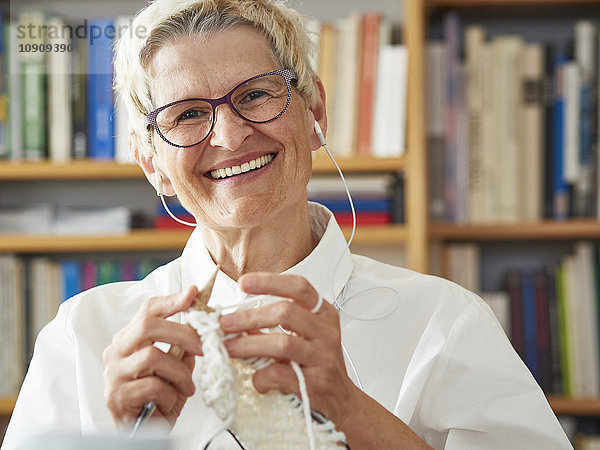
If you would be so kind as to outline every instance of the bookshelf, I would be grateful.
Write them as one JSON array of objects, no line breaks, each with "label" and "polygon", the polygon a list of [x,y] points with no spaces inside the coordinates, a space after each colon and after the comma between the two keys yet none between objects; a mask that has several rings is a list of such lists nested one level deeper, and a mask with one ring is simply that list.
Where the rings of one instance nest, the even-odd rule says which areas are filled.
[{"label": "bookshelf", "polygon": [[[440,243],[442,266],[447,262],[447,252],[449,244],[472,243],[493,252],[504,246],[511,246],[517,251],[529,244],[538,250],[542,246],[557,248],[565,248],[570,241],[583,240],[600,240],[600,221],[594,218],[576,219],[570,218],[562,221],[543,220],[507,222],[469,223],[460,224],[437,222],[429,222],[427,226],[427,238],[430,244]],[[540,22],[542,28],[548,12],[554,21],[564,11],[569,18],[578,17],[577,11],[582,10],[581,18],[587,18],[586,12],[592,12],[593,21],[598,25],[598,12],[600,8],[600,1],[596,0],[416,0],[423,6],[423,20],[426,27],[431,24],[434,29],[433,35],[439,39],[436,14],[449,10],[457,11],[460,16],[465,18],[465,23],[482,23],[491,36],[502,34],[522,34],[529,25],[532,32],[525,36],[527,41],[547,41],[549,36],[535,37],[536,27],[532,22]],[[555,414],[562,416],[583,417],[600,417],[600,397],[570,397],[550,394],[547,399]],[[494,266],[488,260],[479,262],[480,270]],[[496,254],[501,260],[510,251],[500,252]],[[505,24],[514,17],[515,23]],[[552,34],[552,30],[546,30],[546,34]],[[464,36],[460,35],[460,40],[464,43]],[[518,260],[519,256],[515,253],[514,259]]]}]

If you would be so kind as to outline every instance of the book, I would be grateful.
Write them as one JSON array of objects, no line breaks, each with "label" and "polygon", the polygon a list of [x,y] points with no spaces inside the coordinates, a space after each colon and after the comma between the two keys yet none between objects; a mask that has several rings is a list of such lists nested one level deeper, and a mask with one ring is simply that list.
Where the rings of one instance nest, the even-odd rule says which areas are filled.
[{"label": "book", "polygon": [[72,127],[73,131],[72,146],[72,157],[77,160],[86,158],[88,154],[88,150],[87,109],[88,59],[88,39],[76,39],[72,41],[73,49],[73,71],[71,79],[72,83],[72,90],[71,94],[72,100],[72,118],[73,122]]},{"label": "book", "polygon": [[510,271],[506,276],[506,288],[510,301],[510,318],[511,342],[516,351],[523,361],[526,361],[525,354],[526,350],[525,343],[525,330],[523,310],[523,293],[522,289],[521,276],[518,271]]},{"label": "book", "polygon": [[61,262],[63,293],[62,297],[66,300],[78,294],[82,289],[82,266],[80,262],[75,260],[65,260]]},{"label": "book", "polygon": [[339,35],[337,45],[336,93],[334,100],[334,113],[330,125],[333,130],[333,140],[329,139],[333,155],[352,156],[356,152],[357,121],[359,78],[361,63],[361,15],[355,12],[344,18],[338,19],[336,23]]},{"label": "book", "polygon": [[[563,125],[564,129],[563,163],[563,177],[567,185],[571,186],[575,186],[581,175],[579,143],[580,143],[580,130],[579,126],[580,118],[580,103],[581,83],[579,65],[574,61],[568,61],[562,66],[564,110],[564,118]],[[571,215],[570,210],[567,210],[567,215]],[[570,204],[571,207],[575,205]]]},{"label": "book", "polygon": [[457,199],[459,194],[457,184],[457,165],[458,95],[459,83],[458,74],[460,66],[459,53],[459,37],[460,23],[458,13],[450,12],[443,17],[443,29],[445,45],[445,72],[444,72],[446,91],[445,114],[445,171],[444,175],[445,185],[445,219],[449,222],[456,222],[457,214]]},{"label": "book", "polygon": [[549,297],[547,291],[547,280],[544,271],[537,271],[534,275],[534,290],[535,302],[536,324],[536,344],[537,348],[538,382],[545,393],[549,393],[553,392],[553,386],[552,361],[550,337],[550,321],[549,316],[550,312],[549,303]]},{"label": "book", "polygon": [[[10,159],[13,161],[21,161],[23,158],[23,143],[22,128],[23,122],[22,99],[22,75],[21,62],[18,56],[18,45],[12,45],[8,52],[9,73],[8,78],[8,88],[10,93],[9,100],[9,118],[10,122],[9,126],[10,138]],[[9,38],[8,42],[17,43],[17,29],[18,23],[14,21],[9,23],[8,28]]]},{"label": "book", "polygon": [[484,220],[483,210],[483,186],[484,182],[482,136],[483,102],[483,75],[482,50],[485,45],[485,28],[478,26],[468,26],[465,31],[466,61],[465,93],[468,125],[468,222],[480,222]]},{"label": "book", "polygon": [[333,126],[335,111],[335,99],[338,94],[336,81],[337,71],[338,31],[335,24],[326,22],[322,24],[320,32],[320,38],[319,42],[320,46],[319,69],[318,73],[324,87],[326,94],[326,107],[329,125],[326,134],[329,142],[335,142],[335,131]]},{"label": "book", "polygon": [[[15,132],[21,133],[24,159],[36,161],[47,157],[46,97],[45,52],[18,52],[18,57],[20,61],[21,78],[22,112],[22,128]],[[17,48],[19,44],[40,46],[45,44],[45,35],[43,28],[45,18],[43,12],[36,10],[29,10],[21,13],[18,18],[19,26],[30,27],[35,31],[26,34],[25,38],[15,40],[13,44]]]},{"label": "book", "polygon": [[564,170],[565,126],[565,118],[564,79],[564,68],[568,62],[563,55],[558,55],[555,61],[553,117],[552,166],[552,212],[554,220],[565,220],[568,216],[569,209],[568,190]]},{"label": "book", "polygon": [[524,334],[524,360],[527,366],[536,380],[540,383],[540,376],[538,364],[538,336],[537,325],[538,319],[536,309],[535,287],[533,274],[529,270],[525,270],[521,275],[522,301],[522,307]]},{"label": "book", "polygon": [[425,99],[426,115],[427,162],[428,170],[427,174],[428,182],[429,208],[429,217],[431,221],[443,221],[445,217],[445,200],[444,195],[445,182],[444,175],[445,167],[444,163],[445,157],[444,125],[445,86],[443,74],[445,65],[445,52],[443,40],[426,43],[425,57],[426,61]]},{"label": "book", "polygon": [[9,112],[8,95],[9,91],[8,86],[9,82],[8,79],[10,75],[9,68],[9,42],[8,21],[5,22],[5,17],[0,10],[0,159],[7,159],[10,155],[10,130]]},{"label": "book", "polygon": [[534,43],[525,45],[520,56],[522,71],[522,84],[520,110],[521,131],[519,148],[522,155],[521,181],[522,191],[522,200],[520,216],[523,220],[538,220],[543,217],[542,208],[544,200],[543,193],[544,174],[543,170],[544,134],[544,110],[543,85],[545,65],[544,58],[544,50],[541,44]]},{"label": "book", "polygon": [[[70,53],[66,50],[71,43],[67,34],[59,34],[48,41],[54,50],[48,53],[47,61],[48,113],[47,117],[48,125],[48,155],[50,160],[55,163],[64,163],[70,160],[72,156],[72,113],[71,90],[71,66]],[[48,26],[58,30],[62,29],[65,25],[64,21],[57,17],[50,17],[47,23]],[[66,49],[61,52],[61,48]]]},{"label": "book", "polygon": [[405,149],[406,109],[406,99],[408,64],[408,55],[406,47],[402,45],[386,45],[380,49],[376,96],[375,101],[375,114],[372,141],[372,151],[374,156],[381,157],[397,157],[402,155]]},{"label": "book", "polygon": [[520,36],[512,35],[494,37],[491,44],[494,61],[493,92],[493,111],[496,127],[494,144],[497,166],[497,187],[498,209],[496,219],[502,221],[518,221],[520,214],[521,182],[520,172],[521,168],[519,146],[519,127],[515,118],[519,115],[520,91],[522,84],[519,67],[520,63],[520,57],[524,43]]},{"label": "book", "polygon": [[[88,125],[88,143],[89,157],[95,159],[114,159],[114,123],[112,119],[114,112],[114,106],[112,86],[112,48],[113,40],[108,33],[102,33],[101,37],[90,40],[89,52],[88,99],[87,103]],[[96,27],[102,31],[114,26],[112,19],[95,19],[90,21],[90,27]]]},{"label": "book", "polygon": [[374,12],[367,12],[362,17],[362,62],[359,83],[359,98],[358,113],[361,119],[358,121],[357,142],[357,153],[367,155],[372,154],[372,134],[373,124],[378,63],[380,46],[380,25],[383,17],[378,13]]},{"label": "book", "polygon": [[574,187],[573,211],[575,216],[584,217],[595,217],[595,190],[593,185],[596,174],[595,166],[598,162],[595,157],[596,141],[597,87],[596,83],[598,35],[596,27],[591,21],[583,20],[575,23],[575,60],[580,70],[579,121],[579,165],[580,173]]}]

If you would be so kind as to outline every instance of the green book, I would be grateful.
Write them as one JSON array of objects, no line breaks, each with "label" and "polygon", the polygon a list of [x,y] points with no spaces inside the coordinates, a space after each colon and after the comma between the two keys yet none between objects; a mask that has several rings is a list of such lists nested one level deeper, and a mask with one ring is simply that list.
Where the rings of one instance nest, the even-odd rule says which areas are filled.
[{"label": "green book", "polygon": [[32,10],[21,13],[19,17],[19,24],[29,30],[24,37],[18,35],[17,41],[11,45],[23,46],[23,51],[18,53],[21,64],[22,124],[23,157],[27,160],[39,160],[46,157],[47,136],[46,117],[46,80],[45,51],[34,51],[45,45],[44,30],[44,14],[40,11]]},{"label": "green book", "polygon": [[117,263],[110,261],[106,260],[98,264],[98,285],[106,284],[119,281],[119,272]]},{"label": "green book", "polygon": [[556,271],[556,292],[558,316],[558,323],[560,347],[561,368],[563,392],[564,396],[569,396],[573,394],[574,390],[573,384],[574,380],[573,371],[574,367],[573,360],[573,356],[570,350],[572,344],[571,339],[571,332],[569,324],[569,317],[567,279],[565,266],[562,263]]}]

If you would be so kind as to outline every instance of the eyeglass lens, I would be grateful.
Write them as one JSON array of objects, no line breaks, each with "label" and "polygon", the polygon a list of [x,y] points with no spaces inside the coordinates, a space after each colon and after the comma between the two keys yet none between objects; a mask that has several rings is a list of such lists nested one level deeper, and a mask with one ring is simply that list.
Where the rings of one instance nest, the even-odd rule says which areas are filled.
[{"label": "eyeglass lens", "polygon": [[[246,120],[259,123],[273,120],[284,111],[287,105],[289,93],[288,86],[284,77],[278,74],[273,74],[256,78],[240,85],[231,94],[231,103],[238,114]],[[187,146],[195,144],[206,138],[211,130],[214,112],[211,104],[205,101],[192,99],[176,103],[160,111],[156,118],[157,127],[166,140],[178,146]]]}]

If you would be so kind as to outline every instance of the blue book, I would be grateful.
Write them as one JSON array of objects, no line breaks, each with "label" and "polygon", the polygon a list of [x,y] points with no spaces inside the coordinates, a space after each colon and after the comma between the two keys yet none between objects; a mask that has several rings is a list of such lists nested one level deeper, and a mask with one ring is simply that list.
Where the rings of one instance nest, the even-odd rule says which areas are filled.
[{"label": "blue book", "polygon": [[62,281],[65,300],[70,298],[82,291],[82,270],[81,265],[78,261],[70,260],[66,260],[61,263],[62,271]]},{"label": "blue book", "polygon": [[87,105],[88,121],[89,157],[96,159],[114,159],[114,106],[112,84],[112,54],[113,38],[108,30],[115,28],[112,19],[96,19],[90,21],[90,28],[102,30],[101,37],[90,38],[88,66],[88,101]]},{"label": "blue book", "polygon": [[[356,212],[391,212],[392,206],[390,198],[379,198],[381,199],[367,198],[363,199],[359,198],[353,198],[353,201]],[[351,207],[348,199],[323,198],[319,198],[314,200],[323,205],[333,212],[351,212]]]},{"label": "blue book", "polygon": [[552,177],[553,205],[553,217],[557,220],[565,220],[568,216],[568,195],[569,197],[568,187],[564,175],[564,157],[565,121],[564,98],[562,69],[567,60],[564,56],[558,56],[555,63],[554,109],[553,116],[553,141],[552,145],[553,151]]},{"label": "blue book", "polygon": [[529,271],[525,271],[522,275],[522,289],[523,315],[525,346],[525,363],[535,378],[539,383],[538,357],[537,338],[537,321],[536,310],[535,287],[533,274]]}]

